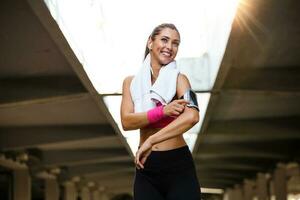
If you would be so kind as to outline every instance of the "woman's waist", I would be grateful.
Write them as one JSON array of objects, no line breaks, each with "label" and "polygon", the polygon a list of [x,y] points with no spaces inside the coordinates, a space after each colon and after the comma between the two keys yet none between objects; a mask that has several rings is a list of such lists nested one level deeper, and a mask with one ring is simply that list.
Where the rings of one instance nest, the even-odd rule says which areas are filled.
[{"label": "woman's waist", "polygon": [[[166,151],[178,148],[186,145],[186,143],[182,135],[181,135],[174,137],[164,141],[156,144],[152,146],[152,150],[155,151]],[[142,131],[140,135],[140,139],[139,146],[140,146],[151,136],[158,132],[158,130],[156,131],[144,133]]]},{"label": "woman's waist", "polygon": [[[142,143],[151,136],[158,132],[162,129],[164,128],[143,128],[141,129],[140,130],[140,143]],[[175,139],[183,139],[183,137],[181,133],[180,135],[179,135],[176,137],[174,137],[168,140],[165,141],[168,141],[173,139],[177,140]]]},{"label": "woman's waist", "polygon": [[194,166],[193,161],[193,159],[190,151],[187,145],[185,145],[174,149],[163,151],[152,151],[150,155],[148,157],[145,164],[145,169],[152,170],[159,169],[157,170],[167,169],[165,170],[170,169],[169,170],[173,168],[174,170],[178,169],[189,168]]},{"label": "woman's waist", "polygon": [[141,137],[148,137],[161,130],[163,128],[152,128],[144,127],[146,128],[142,128],[141,127],[140,132]]}]

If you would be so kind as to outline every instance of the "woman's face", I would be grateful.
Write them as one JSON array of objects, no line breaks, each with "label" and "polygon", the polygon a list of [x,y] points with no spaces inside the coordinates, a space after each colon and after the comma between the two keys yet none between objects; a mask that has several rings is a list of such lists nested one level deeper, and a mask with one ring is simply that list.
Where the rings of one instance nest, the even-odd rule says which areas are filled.
[{"label": "woman's face", "polygon": [[152,50],[151,51],[152,64],[165,65],[171,62],[175,59],[176,55],[177,54],[180,41],[179,35],[177,31],[169,28],[165,28],[161,30],[161,32],[157,35],[156,35],[154,40],[153,41],[150,39],[148,44],[148,48]]}]

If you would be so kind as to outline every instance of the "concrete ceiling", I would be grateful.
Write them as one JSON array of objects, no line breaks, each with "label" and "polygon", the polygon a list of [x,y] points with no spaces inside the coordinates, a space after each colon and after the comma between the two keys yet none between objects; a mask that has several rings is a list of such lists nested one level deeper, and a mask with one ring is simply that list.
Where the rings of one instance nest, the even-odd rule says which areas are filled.
[{"label": "concrete ceiling", "polygon": [[280,1],[265,0],[267,1],[251,0],[253,1],[241,1],[232,29],[227,46],[214,87],[211,92],[212,94],[204,121],[203,127],[197,141],[194,154],[198,170],[199,179],[203,186],[227,188],[240,183],[246,178],[255,178],[257,172],[272,172],[278,162],[299,161],[300,123],[300,28],[300,17],[298,13],[300,7],[300,3],[294,0]]},{"label": "concrete ceiling", "polygon": [[[82,177],[80,184],[85,184],[89,181],[94,181],[100,186],[105,186],[111,193],[131,192],[134,172],[133,158],[128,145],[107,109],[100,94],[97,93],[57,25],[42,1],[31,1],[12,0],[1,2],[0,11],[0,93],[0,151],[10,156],[22,152],[30,154],[28,164],[33,176],[44,170],[59,167],[62,171],[59,177],[60,184],[76,176]],[[300,125],[300,66],[300,17],[298,13],[300,4],[297,0],[275,1],[267,0],[263,1],[253,0],[240,5],[216,82],[214,86],[202,129],[195,146],[194,156],[201,186],[206,187],[223,188],[230,187],[246,178],[252,178],[259,172],[266,172],[272,170],[277,162],[299,161]]]},{"label": "concrete ceiling", "polygon": [[[61,172],[58,178],[61,184],[65,181],[69,180],[76,176],[81,176],[80,184],[83,185],[90,181],[94,181],[97,186],[105,186],[109,193],[118,193],[124,191],[128,191],[132,184],[129,177],[132,177],[134,165],[130,149],[117,127],[100,96],[93,87],[81,65],[72,51],[60,30],[42,1],[27,1],[13,0],[11,1],[2,1],[0,8],[0,41],[1,65],[0,82],[0,144],[1,152],[12,156],[22,152],[27,152],[29,156],[28,166],[34,179],[41,172],[59,167]],[[41,181],[33,180],[33,188],[37,188]]]}]

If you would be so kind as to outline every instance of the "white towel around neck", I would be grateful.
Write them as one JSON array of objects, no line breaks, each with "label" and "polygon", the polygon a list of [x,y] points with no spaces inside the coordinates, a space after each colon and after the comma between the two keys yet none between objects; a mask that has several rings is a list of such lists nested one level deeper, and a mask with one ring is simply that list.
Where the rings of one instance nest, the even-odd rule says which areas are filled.
[{"label": "white towel around neck", "polygon": [[157,79],[153,85],[151,85],[151,67],[150,63],[151,59],[150,54],[148,54],[143,63],[141,68],[132,80],[130,88],[131,95],[134,105],[134,113],[140,112],[144,112],[156,106],[155,103],[158,101],[165,105],[169,103],[172,100],[176,93],[176,87],[177,79],[179,72],[176,65],[176,62],[174,61],[162,67],[159,72]]}]

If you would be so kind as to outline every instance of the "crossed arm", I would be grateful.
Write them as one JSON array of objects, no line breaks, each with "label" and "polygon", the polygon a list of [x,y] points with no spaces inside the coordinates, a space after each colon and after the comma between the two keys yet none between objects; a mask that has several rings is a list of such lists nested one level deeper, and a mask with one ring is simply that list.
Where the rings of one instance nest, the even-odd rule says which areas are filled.
[{"label": "crossed arm", "polygon": [[122,95],[121,108],[121,118],[122,126],[125,131],[129,130],[133,130],[141,128],[149,124],[147,117],[147,113],[146,112],[134,113],[134,105],[131,97],[130,90],[130,84],[133,78],[133,76],[128,76],[130,77],[126,77],[123,83]]},{"label": "crossed arm", "polygon": [[[199,120],[199,113],[196,109],[185,106],[187,102],[184,100],[176,100],[171,102],[171,103],[164,107],[164,113],[168,115],[177,115],[178,117],[168,125],[156,133],[151,136],[145,141],[137,152],[135,161],[138,167],[143,168],[143,165],[151,151],[152,146],[156,144],[177,136],[184,133],[196,124]],[[121,117],[122,125],[124,130],[130,130],[137,129],[141,128],[145,126],[149,123],[146,112],[138,113],[134,113],[134,106],[130,94],[130,84],[133,77],[128,77],[124,80],[123,87],[123,93],[121,107]],[[186,76],[180,73],[177,80],[177,90],[176,88],[177,98],[183,95],[187,89],[191,88],[190,84]]]},{"label": "crossed arm", "polygon": [[[147,125],[149,124],[149,122],[147,116],[147,112],[134,113],[134,107],[131,96],[130,91],[130,84],[133,78],[134,77],[130,76],[126,78],[125,79],[123,83],[123,92],[121,106],[121,118],[122,126],[125,131],[128,130],[133,130],[142,128]],[[164,106],[163,111],[165,115],[170,116],[178,116],[184,111],[185,107],[185,106],[188,102],[187,101],[183,99],[178,99],[180,100],[175,100],[169,103],[168,105]],[[177,94],[182,94],[185,92],[178,90],[180,89],[178,86],[177,90]],[[180,76],[177,81],[180,82]],[[181,76],[185,76],[183,75],[178,75]],[[190,87],[189,85],[188,83],[188,87]]]}]

